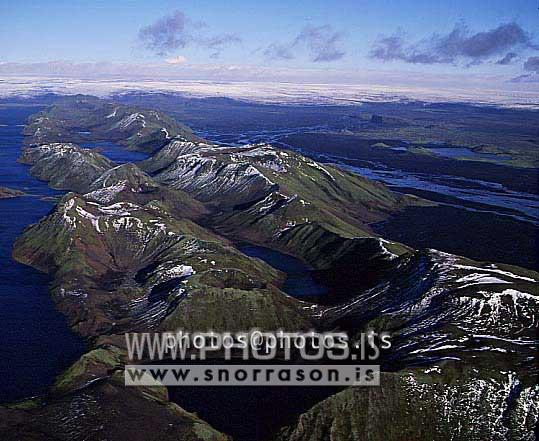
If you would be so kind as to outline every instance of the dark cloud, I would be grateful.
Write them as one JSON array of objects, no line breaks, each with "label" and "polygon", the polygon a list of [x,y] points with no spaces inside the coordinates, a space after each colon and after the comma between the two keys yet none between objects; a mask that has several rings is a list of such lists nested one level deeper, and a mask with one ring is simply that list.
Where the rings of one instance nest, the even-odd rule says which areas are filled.
[{"label": "dark cloud", "polygon": [[301,45],[306,45],[310,52],[313,62],[329,62],[341,59],[346,54],[339,47],[344,35],[342,32],[334,31],[330,25],[316,26],[310,26],[310,25],[303,28],[299,35],[296,38],[294,42],[294,46]]},{"label": "dark cloud", "polygon": [[518,56],[519,55],[514,52],[508,52],[505,56],[497,61],[496,60],[496,64],[502,65],[506,65],[511,64],[511,63],[514,59],[518,57]]},{"label": "dark cloud", "polygon": [[388,36],[380,37],[371,50],[370,56],[384,61],[390,61],[399,60],[416,64],[429,64],[449,62],[450,60],[443,59],[438,55],[424,51],[417,47],[408,44],[405,39],[402,31],[397,31],[394,35]]},{"label": "dark cloud", "polygon": [[214,36],[206,37],[208,38],[201,37],[199,41],[200,44],[211,49],[221,49],[232,44],[237,44],[242,42],[242,39],[238,35],[231,33],[225,33],[227,34],[222,34]]},{"label": "dark cloud", "polygon": [[220,52],[227,46],[241,42],[241,38],[235,34],[231,33],[212,35],[208,35],[207,30],[204,35],[197,33],[197,29],[207,28],[206,24],[202,22],[195,23],[187,17],[183,12],[177,10],[169,14],[158,19],[153,23],[140,29],[138,35],[139,40],[142,44],[144,48],[161,56],[168,54],[178,49],[184,48],[189,45],[195,45],[212,50],[212,56],[219,56]]},{"label": "dark cloud", "polygon": [[278,59],[289,60],[296,57],[299,49],[304,48],[310,53],[311,62],[330,62],[338,60],[344,57],[345,53],[340,47],[344,36],[343,32],[336,31],[329,25],[316,26],[308,25],[303,28],[293,41],[285,43],[272,43],[263,52],[266,57],[273,59]]},{"label": "dark cloud", "polygon": [[291,45],[282,44],[276,43],[272,43],[263,52],[266,57],[273,59],[278,59],[289,60],[294,58]]},{"label": "dark cloud", "polygon": [[516,55],[519,49],[539,49],[538,45],[533,42],[530,34],[525,31],[516,23],[507,23],[485,32],[472,33],[463,22],[457,24],[451,32],[445,35],[435,34],[426,39],[416,42],[409,43],[402,32],[398,32],[390,36],[383,36],[378,39],[373,46],[370,53],[371,57],[385,61],[397,60],[417,64],[456,63],[462,61],[468,65],[478,64],[495,56],[499,56],[509,50]]},{"label": "dark cloud", "polygon": [[138,36],[145,48],[158,54],[163,55],[177,49],[185,47],[192,39],[187,30],[188,21],[186,17],[182,12],[177,10],[171,14],[160,18],[153,23],[140,29]]},{"label": "dark cloud", "polygon": [[529,57],[527,61],[525,62],[523,68],[527,71],[531,71],[536,73],[539,74],[539,59],[538,55],[533,57]]}]

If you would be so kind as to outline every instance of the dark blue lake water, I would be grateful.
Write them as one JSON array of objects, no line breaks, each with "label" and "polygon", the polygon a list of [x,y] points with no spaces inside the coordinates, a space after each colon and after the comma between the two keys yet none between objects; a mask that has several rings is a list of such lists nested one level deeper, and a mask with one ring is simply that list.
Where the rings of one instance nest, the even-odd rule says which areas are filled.
[{"label": "dark blue lake water", "polygon": [[99,142],[94,142],[80,143],[81,147],[98,150],[100,153],[116,163],[121,164],[131,162],[137,162],[146,159],[149,155],[146,153],[134,151],[129,151],[117,144],[111,142],[101,141]]},{"label": "dark blue lake water", "polygon": [[1,336],[0,379],[0,402],[12,401],[44,393],[53,382],[56,376],[84,352],[85,345],[83,340],[71,331],[64,316],[56,310],[48,292],[49,277],[27,266],[18,263],[11,258],[12,247],[15,240],[29,224],[36,222],[52,209],[54,202],[43,198],[61,194],[29,175],[27,166],[17,163],[22,143],[22,127],[29,115],[38,111],[36,107],[0,108],[0,186],[21,190],[30,195],[12,199],[0,199],[0,322],[2,326]]},{"label": "dark blue lake water", "polygon": [[287,277],[282,288],[283,291],[293,297],[314,297],[323,295],[328,293],[328,288],[317,282],[313,277],[313,272],[311,268],[298,259],[271,249],[251,244],[242,244],[237,247],[240,251],[249,256],[258,258],[264,261],[273,267],[285,273]]}]

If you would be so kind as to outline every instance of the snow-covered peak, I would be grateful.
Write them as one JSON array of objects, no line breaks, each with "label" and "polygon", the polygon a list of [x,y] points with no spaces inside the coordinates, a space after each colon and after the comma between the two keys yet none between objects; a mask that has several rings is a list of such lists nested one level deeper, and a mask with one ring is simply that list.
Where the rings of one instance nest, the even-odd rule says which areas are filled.
[{"label": "snow-covered peak", "polygon": [[125,129],[133,124],[137,123],[140,127],[145,128],[146,126],[146,121],[145,117],[142,113],[136,112],[122,118],[122,119],[111,126],[111,129]]}]

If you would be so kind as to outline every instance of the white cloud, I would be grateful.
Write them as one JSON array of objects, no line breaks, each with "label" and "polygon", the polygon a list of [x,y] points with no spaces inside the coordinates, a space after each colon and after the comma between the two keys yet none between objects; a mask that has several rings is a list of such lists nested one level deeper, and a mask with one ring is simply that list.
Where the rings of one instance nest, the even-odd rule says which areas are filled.
[{"label": "white cloud", "polygon": [[166,63],[174,65],[183,64],[187,62],[187,58],[181,55],[178,55],[178,56],[165,59],[165,61]]}]

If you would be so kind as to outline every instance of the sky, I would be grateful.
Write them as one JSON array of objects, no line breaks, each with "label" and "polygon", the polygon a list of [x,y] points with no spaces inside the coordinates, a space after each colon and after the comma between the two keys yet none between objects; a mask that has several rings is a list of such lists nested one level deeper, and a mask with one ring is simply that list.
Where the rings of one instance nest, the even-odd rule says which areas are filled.
[{"label": "sky", "polygon": [[119,75],[169,76],[194,79],[207,77],[216,79],[222,71],[224,79],[254,80],[355,82],[377,77],[390,81],[419,81],[417,77],[459,83],[469,80],[473,85],[481,82],[523,84],[539,87],[539,0],[450,0],[438,1],[414,0],[254,1],[244,0],[152,1],[142,0],[100,1],[0,0],[0,75],[17,74],[60,74],[80,76]]}]

